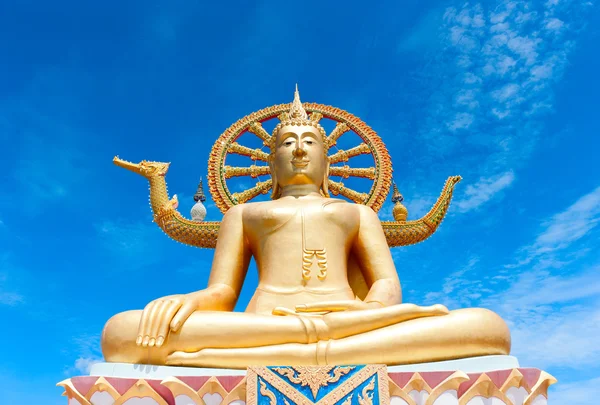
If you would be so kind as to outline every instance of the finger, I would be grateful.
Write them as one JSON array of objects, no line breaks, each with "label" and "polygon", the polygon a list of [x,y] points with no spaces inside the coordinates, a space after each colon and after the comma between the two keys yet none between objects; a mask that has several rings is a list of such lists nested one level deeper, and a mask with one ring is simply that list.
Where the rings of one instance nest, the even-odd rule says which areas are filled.
[{"label": "finger", "polygon": [[152,347],[156,344],[157,333],[160,326],[163,321],[164,314],[170,303],[168,300],[165,300],[156,306],[156,309],[153,318],[150,323],[149,334],[149,339],[148,346]]},{"label": "finger", "polygon": [[[399,304],[386,307],[385,311],[386,315],[384,320],[378,324],[382,327],[415,319],[436,316],[443,316],[448,314],[447,308],[442,305],[436,305],[425,307],[404,303],[406,304]],[[364,320],[367,323],[369,318],[375,319],[380,318],[376,315],[372,318],[370,317],[380,312],[381,310],[373,310],[365,312],[368,314]]]},{"label": "finger", "polygon": [[188,302],[183,304],[176,314],[171,322],[170,327],[173,332],[178,332],[183,324],[196,309],[196,304],[193,302]]},{"label": "finger", "polygon": [[420,306],[413,304],[408,303],[399,305],[407,307],[406,313],[413,313],[419,316],[434,316],[445,315],[449,313],[449,311],[446,306],[440,304],[436,304],[429,306]]},{"label": "finger", "polygon": [[148,318],[150,313],[156,302],[152,301],[145,307],[141,316],[140,323],[138,329],[138,336],[136,342],[137,346],[141,345],[144,337],[144,332],[146,328],[146,324],[148,323]]},{"label": "finger", "polygon": [[165,360],[165,364],[170,365],[177,365],[182,366],[194,364],[194,360],[199,356],[199,352],[191,353],[184,352],[180,351],[177,351],[167,356]]},{"label": "finger", "polygon": [[150,339],[150,332],[154,321],[158,311],[163,301],[161,300],[157,300],[149,312],[148,316],[143,333],[142,347],[148,347]]},{"label": "finger", "polygon": [[281,316],[293,315],[297,315],[298,314],[294,311],[284,307],[275,307],[272,312],[272,315]]},{"label": "finger", "polygon": [[354,301],[345,301],[333,301],[321,302],[306,304],[298,305],[295,307],[296,311],[300,313],[305,312],[333,312],[344,311],[352,308],[356,305]]},{"label": "finger", "polygon": [[166,310],[163,318],[157,333],[157,337],[156,346],[159,347],[163,344],[167,336],[169,329],[170,324],[174,316],[181,307],[182,304],[181,301],[175,301],[170,303]]},{"label": "finger", "polygon": [[434,315],[446,315],[450,312],[447,307],[441,304],[437,304],[427,307],[422,307],[423,310]]}]

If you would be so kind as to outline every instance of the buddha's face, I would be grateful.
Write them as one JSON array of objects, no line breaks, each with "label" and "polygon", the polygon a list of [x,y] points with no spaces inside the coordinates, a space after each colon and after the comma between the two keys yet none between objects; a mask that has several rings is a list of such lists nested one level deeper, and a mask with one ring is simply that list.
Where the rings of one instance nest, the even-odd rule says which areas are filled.
[{"label": "buddha's face", "polygon": [[307,126],[288,125],[283,127],[277,132],[274,147],[271,158],[271,170],[275,175],[277,183],[281,188],[290,185],[313,184],[320,188],[324,180],[328,164],[325,153],[323,140],[319,131],[315,127]]}]

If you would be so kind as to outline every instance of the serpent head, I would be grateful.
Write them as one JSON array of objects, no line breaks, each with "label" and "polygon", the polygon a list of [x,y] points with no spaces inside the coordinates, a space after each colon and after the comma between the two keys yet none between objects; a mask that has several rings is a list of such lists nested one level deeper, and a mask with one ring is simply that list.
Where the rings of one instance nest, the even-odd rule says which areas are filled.
[{"label": "serpent head", "polygon": [[134,163],[121,159],[116,155],[113,160],[114,164],[120,167],[124,168],[141,175],[147,178],[159,176],[165,176],[168,170],[170,163],[157,162],[147,161],[142,161],[139,163]]}]

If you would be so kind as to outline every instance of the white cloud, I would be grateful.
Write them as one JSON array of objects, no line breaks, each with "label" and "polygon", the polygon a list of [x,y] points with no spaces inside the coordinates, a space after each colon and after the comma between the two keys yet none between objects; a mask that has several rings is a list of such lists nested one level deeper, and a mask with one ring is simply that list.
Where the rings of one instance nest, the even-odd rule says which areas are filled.
[{"label": "white cloud", "polygon": [[439,292],[430,292],[425,294],[425,302],[428,304],[440,303],[447,306],[450,309],[456,309],[471,306],[473,302],[481,298],[483,286],[483,281],[471,276],[480,260],[480,257],[471,257],[468,261],[461,269],[450,274],[444,281]]},{"label": "white cloud", "polygon": [[138,221],[134,222],[126,221],[122,220],[118,221],[105,221],[95,224],[96,233],[101,240],[104,246],[111,254],[113,259],[117,261],[121,267],[134,268],[140,268],[154,263],[163,257],[163,247],[167,238],[157,225],[151,221],[145,222]]},{"label": "white cloud", "polygon": [[549,258],[552,253],[566,248],[587,234],[600,223],[600,186],[588,194],[583,196],[564,211],[553,216],[542,224],[542,230],[533,243],[521,249],[522,256],[518,262],[507,266],[507,267],[512,268],[528,264],[537,257],[538,261],[541,257]]},{"label": "white cloud", "polygon": [[591,269],[575,275],[553,275],[547,272],[528,271],[518,276],[507,290],[481,301],[482,305],[493,309],[506,319],[511,329],[513,344],[513,354],[519,358],[524,366],[543,368],[557,367],[578,368],[595,365],[600,359],[600,349],[594,337],[600,334],[600,285],[597,281],[600,266],[596,266]]},{"label": "white cloud", "polygon": [[561,32],[563,28],[565,25],[563,21],[557,18],[550,18],[546,20],[545,27],[548,30]]},{"label": "white cloud", "polygon": [[[466,265],[446,278],[439,292],[431,292],[425,295],[425,304],[441,303],[452,309],[481,306],[497,312],[509,325],[512,338],[512,354],[518,357],[522,366],[549,369],[554,367],[578,369],[595,366],[600,360],[600,346],[596,344],[596,337],[600,335],[600,283],[598,283],[599,265],[574,275],[554,275],[550,273],[530,270],[517,275],[511,273],[493,277],[480,277],[479,258],[471,258]],[[495,290],[500,281],[509,285],[506,289]]]},{"label": "white cloud", "polygon": [[421,196],[418,195],[404,200],[403,203],[406,207],[408,211],[408,219],[411,220],[420,218],[428,212],[433,206],[438,196],[421,195]]},{"label": "white cloud", "polygon": [[23,296],[15,292],[7,291],[6,292],[3,288],[1,284],[0,287],[0,304],[10,306],[15,306],[23,302],[24,300]]},{"label": "white cloud", "polygon": [[600,216],[600,187],[590,193],[583,196],[565,210],[542,222],[542,230],[535,238],[533,243],[519,250],[527,255],[516,265],[510,265],[498,270],[488,269],[481,271],[482,263],[477,257],[470,258],[463,268],[451,274],[445,279],[438,292],[431,292],[424,297],[427,304],[438,302],[452,308],[481,306],[493,310],[506,320],[511,330],[513,346],[512,353],[518,357],[523,366],[543,368],[550,372],[554,369],[592,369],[600,362],[600,345],[595,344],[600,333],[600,261],[591,255],[597,250],[587,247],[586,238],[594,238],[593,230]]},{"label": "white cloud", "polygon": [[81,357],[75,361],[74,368],[82,374],[85,375],[89,375],[91,369],[93,365],[102,362],[102,359],[97,358]]},{"label": "white cloud", "polygon": [[456,114],[453,120],[448,124],[448,128],[453,132],[460,129],[467,129],[473,123],[474,119],[473,114],[462,112]]},{"label": "white cloud", "polygon": [[515,97],[520,90],[520,86],[514,83],[508,83],[499,89],[492,92],[492,97],[497,101],[501,102],[505,102],[510,99]]},{"label": "white cloud", "polygon": [[9,260],[9,256],[6,252],[0,255],[0,305],[5,305],[13,307],[18,305],[24,302],[24,296],[16,291],[14,287],[9,285],[9,275],[13,274],[14,272],[13,268]]},{"label": "white cloud", "polygon": [[546,228],[542,234],[537,237],[536,245],[551,246],[555,248],[568,244],[580,238],[597,225],[600,220],[600,186],[597,189],[582,197],[565,211],[556,215],[550,220],[545,223]]},{"label": "white cloud", "polygon": [[[521,60],[524,60],[526,65],[530,65],[536,62],[539,55],[537,51],[538,47],[542,41],[542,39],[528,36],[522,36],[516,35],[508,40],[507,45],[509,49],[519,56]],[[511,31],[511,36],[513,33]],[[535,33],[531,35],[536,35]]]},{"label": "white cloud", "polygon": [[72,338],[73,339],[70,346],[76,359],[72,365],[65,368],[64,373],[70,376],[74,374],[89,375],[91,367],[95,364],[103,361],[100,349],[100,336],[93,334],[83,334]]},{"label": "white cloud", "polygon": [[551,387],[549,395],[550,403],[561,405],[590,405],[595,399],[600,397],[600,377],[568,383],[560,382],[552,386]]},{"label": "white cloud", "polygon": [[455,203],[456,204],[460,212],[467,212],[477,208],[494,197],[503,190],[510,186],[513,182],[515,177],[513,171],[509,171],[495,176],[480,179],[477,183],[467,186],[463,197]]},{"label": "white cloud", "polygon": [[[418,142],[423,142],[429,156],[468,168],[461,173],[466,177],[479,176],[483,173],[518,170],[532,153],[543,128],[542,115],[553,111],[554,97],[553,85],[561,79],[579,32],[585,24],[583,12],[587,8],[579,2],[543,3],[531,1],[498,0],[491,3],[466,3],[461,7],[446,8],[440,28],[442,48],[428,63],[428,71],[421,74],[429,79],[431,96],[425,106],[427,117],[420,125]],[[478,156],[477,163],[473,164],[473,156]]]}]

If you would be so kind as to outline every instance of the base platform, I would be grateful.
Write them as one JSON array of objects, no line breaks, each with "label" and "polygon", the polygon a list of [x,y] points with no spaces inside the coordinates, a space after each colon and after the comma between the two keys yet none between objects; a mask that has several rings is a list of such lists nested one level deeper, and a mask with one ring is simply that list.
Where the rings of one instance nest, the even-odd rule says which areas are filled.
[{"label": "base platform", "polygon": [[246,370],[211,369],[103,363],[93,366],[90,376],[70,378],[58,384],[63,387],[71,405],[303,405],[541,405],[547,405],[547,388],[557,381],[550,375],[535,368],[520,368],[516,358],[509,356],[487,356],[470,359],[389,367],[378,365],[291,367],[251,367]]}]

